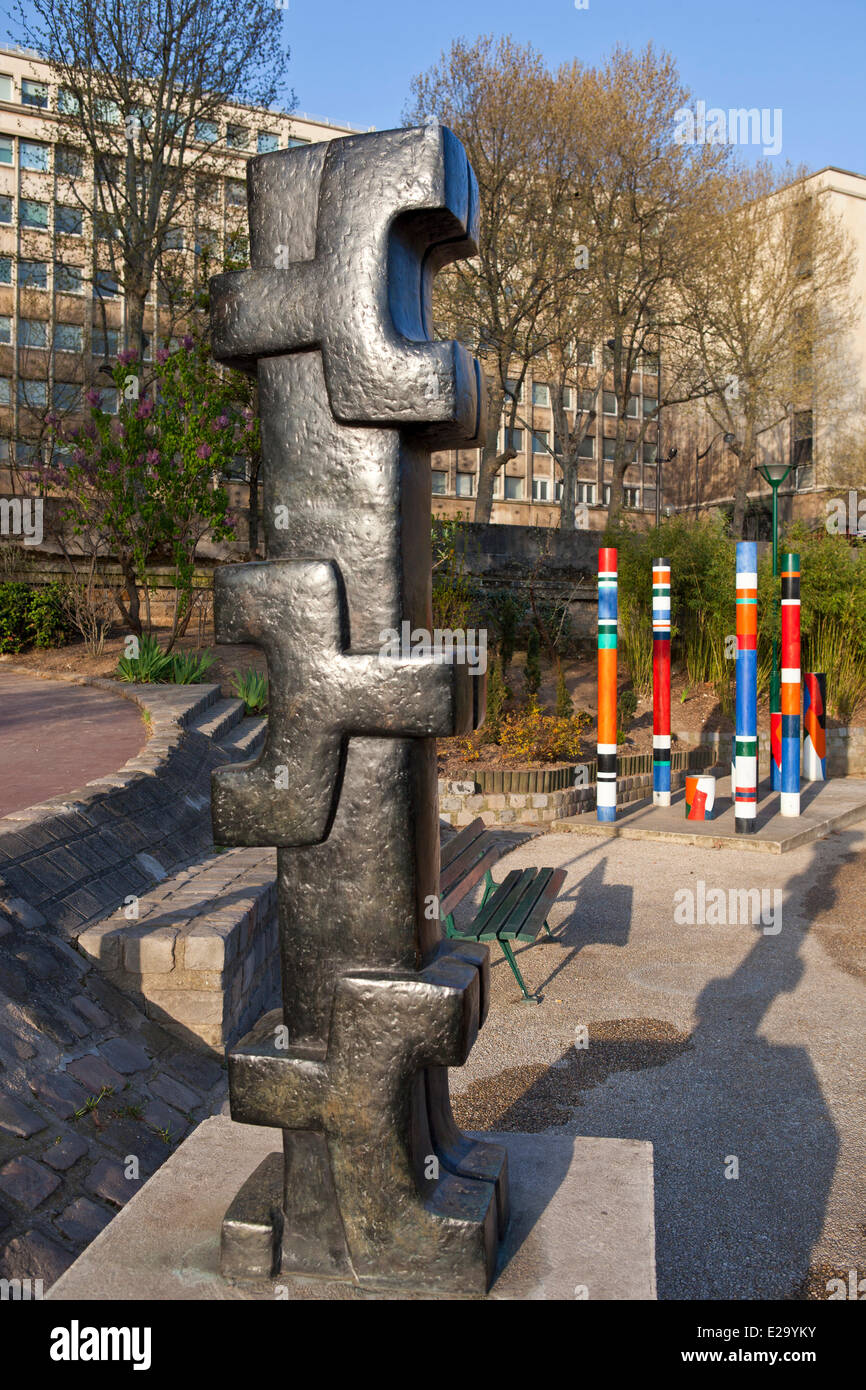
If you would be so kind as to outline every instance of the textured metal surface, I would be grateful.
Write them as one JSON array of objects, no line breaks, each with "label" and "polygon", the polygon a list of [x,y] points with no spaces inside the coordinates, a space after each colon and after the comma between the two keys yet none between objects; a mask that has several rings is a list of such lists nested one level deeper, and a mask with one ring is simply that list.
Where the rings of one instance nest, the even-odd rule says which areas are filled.
[{"label": "textured metal surface", "polygon": [[[230,1094],[234,1118],[284,1130],[283,1191],[272,1225],[281,1269],[382,1285],[472,1293],[487,1288],[507,1216],[505,1150],[462,1137],[451,1116],[446,1067],[463,1063],[486,1013],[489,988],[486,948],[443,941],[437,912],[439,844],[435,736],[471,730],[484,718],[484,678],[427,654],[402,661],[378,655],[389,630],[431,629],[430,449],[470,445],[483,434],[483,392],[479,366],[457,343],[430,341],[430,290],[438,268],[475,250],[477,186],[461,145],[442,127],[356,136],[256,158],[248,166],[252,269],[212,281],[214,355],[258,376],[265,469],[266,563],[223,568],[215,586],[217,640],[258,643],[267,655],[271,686],[268,739],[257,763],[223,769],[214,780],[214,831],[219,843],[277,845],[283,1009],[263,1019],[230,1057]],[[250,1181],[228,1215],[224,1235],[224,1270],[254,1274],[265,1258],[271,1169]]]}]

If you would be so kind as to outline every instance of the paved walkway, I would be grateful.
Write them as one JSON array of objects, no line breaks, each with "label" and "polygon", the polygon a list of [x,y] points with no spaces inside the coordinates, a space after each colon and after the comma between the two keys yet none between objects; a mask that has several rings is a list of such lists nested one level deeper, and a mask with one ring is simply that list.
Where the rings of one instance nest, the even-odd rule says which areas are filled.
[{"label": "paved walkway", "polygon": [[145,727],[136,704],[112,693],[90,687],[4,672],[0,667],[0,817],[36,804],[53,796],[77,790],[87,782],[114,771],[135,756],[145,742]]},{"label": "paved walkway", "polygon": [[[827,1298],[826,1279],[853,1269],[866,1276],[866,1109],[862,1039],[866,1033],[866,950],[863,945],[862,907],[866,894],[866,833],[855,826],[782,855],[741,855],[737,850],[564,834],[530,838],[495,867],[495,877],[528,864],[563,865],[569,877],[550,919],[555,938],[517,953],[529,988],[543,992],[541,1005],[524,1004],[502,954],[492,950],[493,1007],[465,1068],[451,1073],[457,1119],[465,1129],[540,1130],[558,1125],[571,1134],[648,1139],[654,1143],[659,1298],[777,1299],[804,1295]],[[753,925],[730,890],[766,890],[767,921]],[[588,1025],[589,1049],[574,1047],[580,1025]]]}]

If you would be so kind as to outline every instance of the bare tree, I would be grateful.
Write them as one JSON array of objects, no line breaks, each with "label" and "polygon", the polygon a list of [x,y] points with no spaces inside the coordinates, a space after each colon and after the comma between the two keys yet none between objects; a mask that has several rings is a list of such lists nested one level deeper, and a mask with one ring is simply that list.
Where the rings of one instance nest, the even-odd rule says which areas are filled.
[{"label": "bare tree", "polygon": [[843,415],[841,395],[850,385],[838,359],[837,345],[854,322],[855,308],[851,292],[853,263],[849,240],[824,200],[804,180],[804,171],[772,171],[767,165],[730,173],[707,239],[706,254],[694,264],[683,286],[695,348],[712,389],[706,407],[717,428],[733,436],[728,445],[737,458],[732,525],[733,536],[742,537],[749,488],[762,435],[798,415],[810,413],[819,399],[827,413]]},{"label": "bare tree", "polygon": [[[519,393],[530,366],[548,345],[545,311],[574,266],[562,258],[563,214],[570,216],[570,185],[565,132],[554,116],[555,85],[540,56],[530,45],[520,46],[509,37],[484,36],[471,43],[459,39],[430,71],[414,79],[406,121],[412,125],[437,120],[450,127],[463,143],[478,179],[481,208],[481,239],[478,258],[458,263],[438,278],[435,311],[441,331],[465,341],[484,361],[488,387],[488,433],[482,450],[474,518],[481,522],[490,520],[495,479],[501,468],[518,454],[509,442],[517,417]],[[504,418],[505,429],[500,449],[500,428]]]},{"label": "bare tree", "polygon": [[[224,0],[69,0],[18,0],[16,16],[24,41],[44,57],[58,86],[57,135],[70,151],[89,157],[94,174],[94,235],[105,242],[104,253],[126,296],[125,344],[142,354],[144,305],[163,251],[169,247],[180,211],[195,197],[196,173],[212,175],[222,164],[216,136],[227,106],[239,102],[265,111],[274,103],[282,83],[288,56],[281,39],[282,11],[269,0],[251,0],[240,10]],[[75,177],[69,183],[70,193],[84,201]]]}]

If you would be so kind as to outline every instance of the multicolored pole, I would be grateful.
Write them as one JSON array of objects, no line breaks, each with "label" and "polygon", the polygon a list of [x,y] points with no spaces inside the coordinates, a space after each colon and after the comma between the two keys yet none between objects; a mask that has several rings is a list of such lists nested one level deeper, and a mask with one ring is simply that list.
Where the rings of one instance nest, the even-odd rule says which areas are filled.
[{"label": "multicolored pole", "polygon": [[771,673],[770,686],[770,735],[771,757],[771,790],[776,791],[781,791],[781,744],[782,734],[781,695],[779,675],[774,662],[774,668]]},{"label": "multicolored pole", "polygon": [[800,711],[801,689],[800,654],[800,558],[798,553],[787,553],[783,558],[781,569],[781,687],[782,741],[780,812],[783,816],[795,817],[800,815]]},{"label": "multicolored pole", "polygon": [[617,552],[615,548],[603,547],[599,550],[598,594],[598,721],[597,744],[597,821],[612,822],[616,817],[617,731],[616,727],[617,667]]},{"label": "multicolored pole", "polygon": [[757,547],[755,542],[738,542],[736,548],[736,629],[737,643],[736,676],[735,786],[734,793],[735,815],[735,832],[745,834],[754,833],[756,829],[757,787]]},{"label": "multicolored pole", "polygon": [[671,747],[670,666],[671,612],[670,587],[670,562],[663,557],[653,562],[652,620],[653,628],[653,805],[671,806]]},{"label": "multicolored pole", "polygon": [[826,781],[826,675],[822,673],[804,673],[804,701],[803,776],[806,781]]}]

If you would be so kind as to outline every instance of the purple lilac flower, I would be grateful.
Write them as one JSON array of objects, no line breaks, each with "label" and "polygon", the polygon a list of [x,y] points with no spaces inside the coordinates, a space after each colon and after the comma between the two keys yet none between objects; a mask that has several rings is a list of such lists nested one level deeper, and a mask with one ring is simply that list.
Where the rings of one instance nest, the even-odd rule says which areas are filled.
[{"label": "purple lilac flower", "polygon": [[198,446],[196,450],[196,453],[199,458],[203,460],[207,460],[213,452],[211,446],[203,443]]}]

